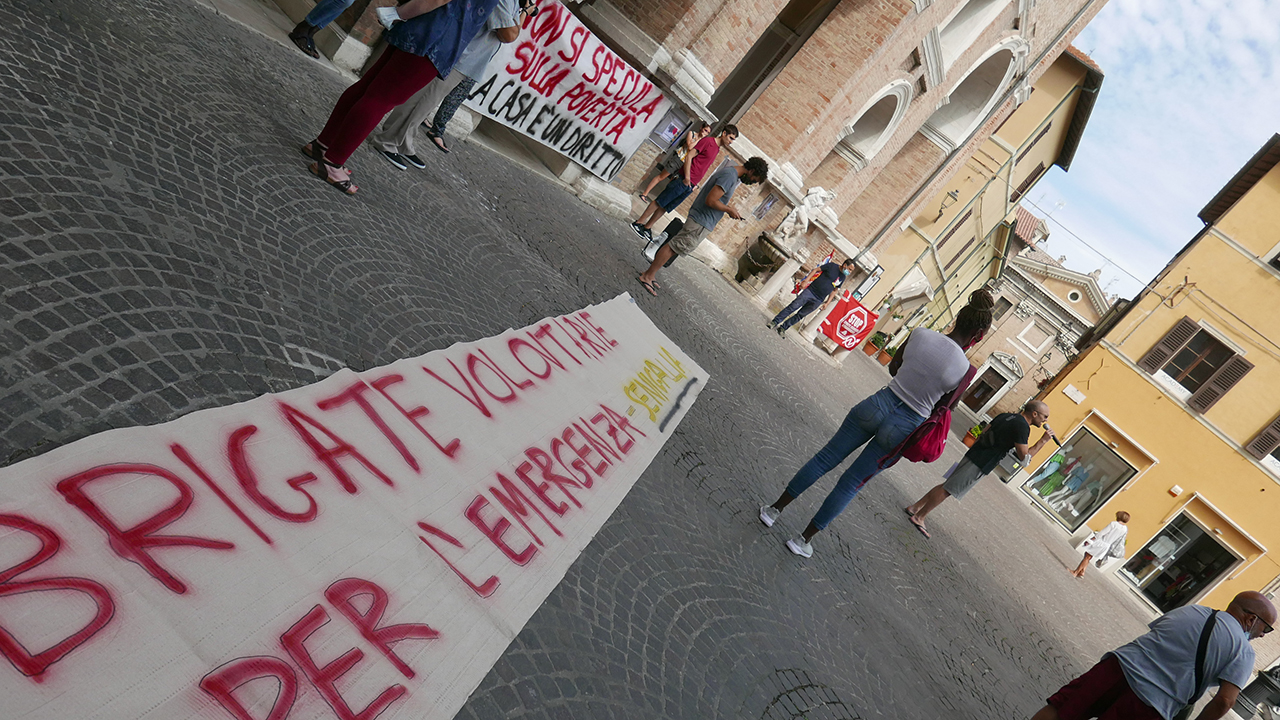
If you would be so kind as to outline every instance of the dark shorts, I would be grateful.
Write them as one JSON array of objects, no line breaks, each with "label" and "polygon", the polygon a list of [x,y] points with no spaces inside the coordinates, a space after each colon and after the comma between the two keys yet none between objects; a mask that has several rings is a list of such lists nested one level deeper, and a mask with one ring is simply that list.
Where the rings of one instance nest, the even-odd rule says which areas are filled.
[{"label": "dark shorts", "polygon": [[1095,717],[1101,720],[1164,720],[1159,713],[1139,699],[1128,684],[1120,664],[1114,655],[1108,655],[1087,672],[1068,683],[1047,699],[1047,703],[1056,709],[1060,720],[1087,720]]},{"label": "dark shorts", "polygon": [[962,458],[943,484],[944,490],[952,497],[958,500],[963,498],[966,493],[982,479],[985,475],[980,468],[966,458]]},{"label": "dark shorts", "polygon": [[657,197],[655,202],[665,211],[669,212],[675,209],[686,197],[692,193],[693,189],[689,186],[685,185],[682,178],[673,178],[668,183],[666,187],[661,194]]}]

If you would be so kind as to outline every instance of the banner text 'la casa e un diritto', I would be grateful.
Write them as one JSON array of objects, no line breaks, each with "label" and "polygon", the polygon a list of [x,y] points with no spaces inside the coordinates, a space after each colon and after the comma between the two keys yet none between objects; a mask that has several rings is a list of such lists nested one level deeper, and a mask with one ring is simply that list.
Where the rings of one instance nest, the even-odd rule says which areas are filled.
[{"label": "banner text 'la casa e un diritto'", "polygon": [[690,408],[708,376],[625,296],[577,312],[361,373],[344,370],[310,386],[195,413],[163,425],[106,431],[0,471],[0,655],[0,696],[6,720],[175,720],[451,719],[623,498]]},{"label": "banner text 'la casa e un diritto'", "polygon": [[551,148],[609,182],[634,153],[670,107],[670,102],[643,74],[624,61],[557,0],[541,0],[537,16],[523,20],[518,40],[501,46],[465,102],[469,108]]}]

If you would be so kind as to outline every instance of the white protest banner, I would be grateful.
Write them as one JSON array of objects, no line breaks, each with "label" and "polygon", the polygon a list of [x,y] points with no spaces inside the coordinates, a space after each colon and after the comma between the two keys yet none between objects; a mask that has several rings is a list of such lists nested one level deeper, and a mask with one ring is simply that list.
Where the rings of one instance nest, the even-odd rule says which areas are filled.
[{"label": "white protest banner", "polygon": [[606,181],[611,180],[636,150],[669,108],[671,102],[639,71],[630,66],[556,0],[540,0],[536,17],[524,19],[517,41],[502,45],[465,102],[468,107],[559,152]]},{"label": "white protest banner", "polygon": [[0,471],[0,655],[0,696],[5,720],[176,720],[451,719],[617,506],[690,408],[708,376],[624,295],[601,305],[359,374],[346,369],[312,385],[223,408],[204,410],[162,425],[109,430]]}]

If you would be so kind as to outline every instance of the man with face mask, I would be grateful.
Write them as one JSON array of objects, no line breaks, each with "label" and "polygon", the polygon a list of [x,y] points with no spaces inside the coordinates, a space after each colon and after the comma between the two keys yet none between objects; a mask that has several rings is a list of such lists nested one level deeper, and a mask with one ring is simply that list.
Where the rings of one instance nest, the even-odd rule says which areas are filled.
[{"label": "man with face mask", "polygon": [[840,286],[856,266],[851,258],[838,265],[833,262],[828,262],[818,268],[817,275],[797,296],[793,301],[768,323],[767,327],[776,330],[780,336],[785,335],[786,331],[825,302],[836,287]]},{"label": "man with face mask", "polygon": [[1236,595],[1222,613],[1196,604],[1178,608],[1149,623],[1150,632],[1106,655],[1093,668],[1057,691],[1031,720],[1071,720],[1093,718],[1104,720],[1168,720],[1199,699],[1207,687],[1218,683],[1219,691],[1194,720],[1218,720],[1230,710],[1243,686],[1251,679],[1256,654],[1248,643],[1272,631],[1278,614],[1274,605],[1261,593],[1247,590]]}]

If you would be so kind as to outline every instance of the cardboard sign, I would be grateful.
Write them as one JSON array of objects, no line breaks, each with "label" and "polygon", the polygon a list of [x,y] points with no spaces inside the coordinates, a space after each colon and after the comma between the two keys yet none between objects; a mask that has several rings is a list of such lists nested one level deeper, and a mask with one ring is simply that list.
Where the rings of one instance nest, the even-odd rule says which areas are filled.
[{"label": "cardboard sign", "polygon": [[467,107],[553,149],[607,181],[613,178],[664,116],[671,103],[642,72],[631,67],[556,0],[540,0],[536,17],[524,19],[518,40],[502,45],[466,100]]},{"label": "cardboard sign", "polygon": [[846,349],[853,349],[865,339],[874,326],[879,316],[853,299],[851,292],[845,291],[820,328],[824,334]]},{"label": "cardboard sign", "polygon": [[624,295],[601,305],[359,374],[346,369],[310,386],[190,415],[162,425],[111,430],[0,471],[0,656],[2,716],[10,720],[137,719],[284,720],[402,718],[451,719],[623,498],[690,408],[708,376]]}]

